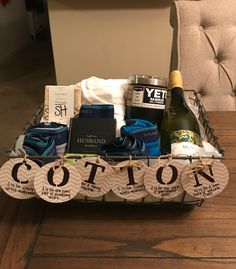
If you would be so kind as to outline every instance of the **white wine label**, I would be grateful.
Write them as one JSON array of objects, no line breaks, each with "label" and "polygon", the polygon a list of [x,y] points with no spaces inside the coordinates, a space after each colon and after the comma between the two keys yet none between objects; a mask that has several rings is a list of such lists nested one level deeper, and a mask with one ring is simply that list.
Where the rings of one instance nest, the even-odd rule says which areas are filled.
[{"label": "white wine label", "polygon": [[172,199],[180,195],[184,191],[182,187],[180,178],[183,170],[185,166],[185,164],[178,161],[173,161],[169,162],[169,160],[159,160],[147,169],[144,178],[144,183],[147,190],[150,194],[156,197],[164,199]]},{"label": "white wine label", "polygon": [[217,160],[207,160],[209,161],[204,161],[205,165],[202,165],[201,161],[196,161],[191,164],[187,166],[183,172],[183,175],[181,180],[183,187],[187,193],[194,197],[204,199],[216,196],[217,195],[222,192],[228,183],[229,179],[229,174],[227,169],[225,165],[221,161]]},{"label": "white wine label", "polygon": [[129,160],[120,163],[114,168],[115,172],[113,176],[113,184],[112,191],[118,196],[124,199],[130,200],[134,200],[139,199],[144,197],[148,194],[145,188],[144,183],[144,175],[147,168],[147,166],[141,161],[132,161],[131,164]]},{"label": "white wine label", "polygon": [[171,152],[174,156],[181,155],[187,155],[189,156],[194,154],[199,151],[200,147],[194,144],[186,142],[182,142],[180,143],[172,143],[171,146]]},{"label": "white wine label", "polygon": [[98,197],[104,195],[110,191],[111,190],[112,182],[111,182],[114,171],[113,170],[108,163],[101,159],[97,157],[86,157],[79,159],[75,165],[75,166],[78,171],[81,175],[82,179],[82,184],[79,193],[89,197]]},{"label": "white wine label", "polygon": [[8,161],[1,167],[0,172],[0,184],[4,192],[11,196],[15,198],[22,199],[28,199],[33,197],[36,195],[34,187],[34,178],[36,174],[40,169],[39,165],[32,161],[28,159],[20,158],[15,158]]},{"label": "white wine label", "polygon": [[59,162],[54,162],[46,165],[41,168],[38,172],[35,177],[34,183],[35,189],[38,195],[44,200],[53,203],[60,203],[68,201],[74,198],[78,192],[81,187],[81,177],[77,170],[72,166],[65,163],[60,165],[56,164]]}]

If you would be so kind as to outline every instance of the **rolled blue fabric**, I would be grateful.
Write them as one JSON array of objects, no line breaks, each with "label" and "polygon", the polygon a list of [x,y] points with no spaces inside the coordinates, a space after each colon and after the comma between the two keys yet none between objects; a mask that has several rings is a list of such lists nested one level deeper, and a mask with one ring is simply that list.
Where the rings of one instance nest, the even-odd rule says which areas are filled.
[{"label": "rolled blue fabric", "polygon": [[122,126],[121,129],[121,136],[134,136],[135,138],[140,140],[144,142],[149,156],[159,156],[160,154],[160,139],[157,124],[154,122],[142,119],[130,119],[126,121],[126,125]]},{"label": "rolled blue fabric", "polygon": [[55,142],[54,138],[47,136],[42,136],[41,134],[35,133],[27,133],[24,138],[23,147],[27,155],[32,156],[56,156],[56,149]]},{"label": "rolled blue fabric", "polygon": [[114,105],[110,104],[95,104],[87,105],[83,104],[85,105],[81,105],[80,111],[78,116],[81,118],[114,118]]},{"label": "rolled blue fabric", "polygon": [[33,134],[39,134],[44,137],[49,137],[54,139],[55,141],[55,143],[57,155],[64,154],[65,152],[66,147],[68,139],[69,130],[67,125],[53,122],[49,123],[42,122],[35,125],[27,130],[26,134],[30,133]]},{"label": "rolled blue fabric", "polygon": [[98,154],[102,156],[131,156],[129,155],[136,156],[147,156],[147,152],[144,142],[132,136],[126,136],[124,137],[118,137],[109,141],[101,146],[99,150]]}]

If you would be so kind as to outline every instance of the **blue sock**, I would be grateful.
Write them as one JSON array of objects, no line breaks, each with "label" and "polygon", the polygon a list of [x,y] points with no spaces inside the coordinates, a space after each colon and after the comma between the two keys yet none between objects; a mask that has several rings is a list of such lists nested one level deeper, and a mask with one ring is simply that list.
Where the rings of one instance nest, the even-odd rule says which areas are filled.
[{"label": "blue sock", "polygon": [[134,136],[135,138],[140,140],[144,142],[149,156],[159,156],[160,154],[160,141],[158,129],[156,123],[147,120],[141,119],[129,119],[124,126],[121,127],[121,136],[125,136],[129,135],[130,136]]}]

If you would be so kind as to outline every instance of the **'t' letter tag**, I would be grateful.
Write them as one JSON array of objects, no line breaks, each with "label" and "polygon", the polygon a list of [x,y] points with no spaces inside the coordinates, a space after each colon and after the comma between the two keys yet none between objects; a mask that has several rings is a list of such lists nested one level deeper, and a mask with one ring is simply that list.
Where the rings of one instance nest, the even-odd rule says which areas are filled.
[{"label": "'t' letter tag", "polygon": [[112,189],[115,194],[119,197],[129,200],[135,200],[140,199],[144,197],[148,194],[145,188],[144,183],[144,174],[146,170],[147,166],[141,161],[128,161],[128,160],[118,164],[116,169],[115,170],[113,181],[113,185]]},{"label": "'t' letter tag", "polygon": [[101,159],[97,157],[86,157],[76,161],[78,162],[74,165],[82,177],[82,183],[81,188],[79,192],[81,194],[90,197],[97,197],[105,195],[105,194],[111,190],[111,185],[112,175],[114,171],[113,170],[108,163]]}]

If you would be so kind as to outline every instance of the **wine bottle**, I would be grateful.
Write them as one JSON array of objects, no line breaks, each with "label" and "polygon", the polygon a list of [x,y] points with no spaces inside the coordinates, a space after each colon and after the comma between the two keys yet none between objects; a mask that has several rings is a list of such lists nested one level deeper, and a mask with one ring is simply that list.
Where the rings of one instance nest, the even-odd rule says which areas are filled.
[{"label": "wine bottle", "polygon": [[162,122],[160,134],[161,134],[161,154],[167,154],[171,153],[174,155],[191,155],[197,151],[202,144],[200,130],[198,121],[194,114],[187,104],[184,96],[182,76],[179,70],[175,70],[170,73],[169,81],[170,97],[170,103],[166,110],[165,110]]}]

